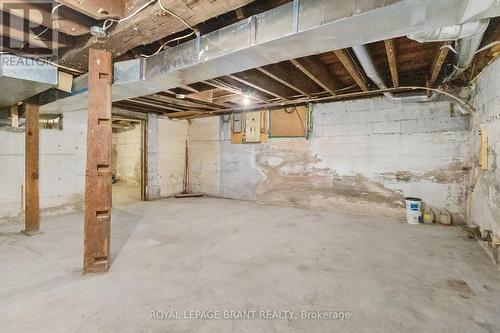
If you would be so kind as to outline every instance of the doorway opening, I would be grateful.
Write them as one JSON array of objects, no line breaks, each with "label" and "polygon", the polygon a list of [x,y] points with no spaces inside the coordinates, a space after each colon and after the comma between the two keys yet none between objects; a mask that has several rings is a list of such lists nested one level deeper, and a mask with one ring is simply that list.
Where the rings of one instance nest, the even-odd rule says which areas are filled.
[{"label": "doorway opening", "polygon": [[112,174],[113,184],[112,201],[113,205],[120,205],[145,200],[145,122],[142,120],[113,116],[112,141]]}]

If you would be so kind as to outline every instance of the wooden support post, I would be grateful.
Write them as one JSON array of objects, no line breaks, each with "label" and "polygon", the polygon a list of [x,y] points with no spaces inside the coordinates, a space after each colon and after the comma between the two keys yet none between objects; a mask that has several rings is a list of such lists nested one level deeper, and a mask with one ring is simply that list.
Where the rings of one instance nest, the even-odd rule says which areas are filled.
[{"label": "wooden support post", "polygon": [[24,233],[31,235],[39,233],[40,227],[39,193],[39,106],[32,103],[26,103],[25,119],[25,228]]},{"label": "wooden support post", "polygon": [[10,107],[11,126],[16,128],[19,127],[19,122],[18,105],[16,104]]},{"label": "wooden support post", "polygon": [[91,49],[89,53],[89,82],[88,105],[87,150],[87,160],[85,186],[85,216],[84,239],[84,273],[98,273],[105,272],[109,269],[111,202],[111,164],[112,128],[111,119],[112,115],[111,86],[112,56],[108,51]]}]

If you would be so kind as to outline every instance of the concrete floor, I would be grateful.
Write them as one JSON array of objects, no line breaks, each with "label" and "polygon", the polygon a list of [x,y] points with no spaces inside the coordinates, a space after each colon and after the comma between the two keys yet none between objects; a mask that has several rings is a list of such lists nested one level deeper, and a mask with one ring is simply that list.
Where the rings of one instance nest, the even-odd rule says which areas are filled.
[{"label": "concrete floor", "polygon": [[131,184],[120,181],[112,185],[112,206],[118,205],[122,205],[132,203],[141,200],[141,189],[140,185],[136,184]]},{"label": "concrete floor", "polygon": [[[112,227],[112,265],[108,274],[82,277],[82,213],[43,219],[43,234],[31,237],[7,233],[18,230],[19,226],[2,227],[0,241],[0,330],[4,332],[309,332],[500,332],[500,274],[476,242],[467,239],[459,227],[414,226],[387,219],[349,215],[212,198],[190,198],[142,202],[114,207]],[[212,310],[349,311],[353,316],[348,320],[194,320],[150,320],[151,310],[203,311]]]}]

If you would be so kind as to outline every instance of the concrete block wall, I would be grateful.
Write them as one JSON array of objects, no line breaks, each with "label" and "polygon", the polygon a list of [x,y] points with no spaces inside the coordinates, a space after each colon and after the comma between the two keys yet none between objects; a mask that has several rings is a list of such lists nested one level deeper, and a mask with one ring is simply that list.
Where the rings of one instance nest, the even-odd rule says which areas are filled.
[{"label": "concrete block wall", "polygon": [[483,232],[489,230],[500,236],[500,171],[499,166],[500,160],[500,60],[497,58],[494,62],[487,66],[474,82],[472,88],[473,98],[473,102],[476,108],[479,121],[479,126],[472,126],[470,145],[470,156],[471,164],[477,165],[479,160],[479,151],[480,145],[478,128],[486,129],[488,133],[488,170],[481,170],[478,166],[471,171],[471,186],[474,186],[474,190],[470,194],[469,207],[469,221],[479,226]]},{"label": "concrete block wall", "polygon": [[[42,216],[78,211],[83,209],[83,197],[85,173],[86,145],[86,111],[63,113],[63,130],[40,129],[40,207]],[[22,222],[24,214],[24,129],[0,128],[0,164],[4,168],[0,175],[0,223],[17,222]]]},{"label": "concrete block wall", "polygon": [[304,138],[271,139],[265,144],[253,144],[235,145],[230,143],[230,130],[227,124],[222,125],[220,156],[220,195],[225,197],[263,201],[282,204],[402,217],[404,213],[404,196],[418,196],[437,211],[446,209],[453,213],[456,221],[463,222],[465,213],[465,192],[467,173],[464,169],[467,165],[467,146],[469,130],[469,117],[450,114],[450,103],[445,101],[426,104],[393,104],[382,98],[361,100],[331,103],[316,105],[313,114],[313,136],[308,141]]}]

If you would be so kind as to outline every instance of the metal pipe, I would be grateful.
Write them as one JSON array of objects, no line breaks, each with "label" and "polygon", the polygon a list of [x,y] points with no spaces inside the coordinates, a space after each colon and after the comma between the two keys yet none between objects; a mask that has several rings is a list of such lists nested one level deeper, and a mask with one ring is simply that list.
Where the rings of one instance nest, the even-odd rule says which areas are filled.
[{"label": "metal pipe", "polygon": [[[360,45],[354,46],[352,48],[361,66],[368,78],[372,80],[379,89],[386,89],[388,88],[385,84],[382,78],[377,70],[369,53],[365,45]],[[439,95],[434,91],[431,96],[424,95],[400,96],[396,96],[389,92],[383,92],[384,96],[392,103],[400,103],[423,102],[428,102],[433,100]]]},{"label": "metal pipe", "polygon": [[[489,18],[482,20],[456,25],[445,27],[407,36],[413,38],[420,42],[441,41],[448,40],[452,38],[456,39],[456,51],[457,55],[454,62],[454,71],[446,78],[445,82],[449,81],[463,72],[470,66],[478,49],[485,31],[489,23]],[[378,88],[383,89],[387,88],[381,76],[377,70],[369,53],[365,45],[352,46],[352,48],[359,62],[365,73],[375,84]],[[424,95],[418,96],[396,96],[391,93],[387,92],[383,94],[390,102],[397,103],[424,102],[428,102],[433,100],[439,96],[435,91],[431,96]]]}]

